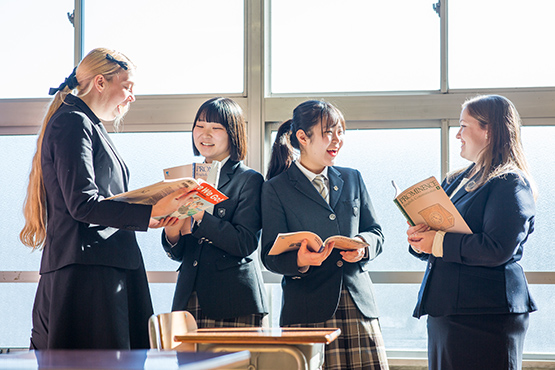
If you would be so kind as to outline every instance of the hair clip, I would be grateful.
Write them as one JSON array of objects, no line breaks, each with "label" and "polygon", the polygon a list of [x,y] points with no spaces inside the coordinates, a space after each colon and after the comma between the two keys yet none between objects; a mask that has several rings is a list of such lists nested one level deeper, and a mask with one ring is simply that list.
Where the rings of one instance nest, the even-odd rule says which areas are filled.
[{"label": "hair clip", "polygon": [[126,62],[122,61],[120,61],[116,59],[111,55],[110,54],[106,54],[106,59],[112,62],[114,62],[118,64],[119,66],[125,70],[128,70],[128,65]]}]

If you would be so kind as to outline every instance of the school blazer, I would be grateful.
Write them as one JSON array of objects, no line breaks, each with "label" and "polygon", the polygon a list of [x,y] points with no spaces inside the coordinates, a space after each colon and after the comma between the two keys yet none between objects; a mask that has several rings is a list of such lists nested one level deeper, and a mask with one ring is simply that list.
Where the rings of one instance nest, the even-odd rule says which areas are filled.
[{"label": "school blazer", "polygon": [[134,230],[147,230],[152,207],[102,199],[127,191],[129,174],[128,170],[101,122],[82,100],[72,95],[68,95],[64,104],[55,112],[46,127],[42,144],[41,159],[47,209],[47,231],[40,270],[41,274],[50,272],[71,264],[101,265],[129,269],[138,268],[141,258]]},{"label": "school blazer", "polygon": [[191,293],[196,290],[199,303],[205,315],[213,319],[227,319],[251,314],[268,312],[259,263],[255,252],[258,246],[261,226],[260,203],[260,191],[264,180],[261,174],[236,161],[228,160],[221,169],[218,189],[229,198],[215,206],[213,214],[205,213],[199,226],[190,234],[181,236],[174,248],[167,242],[165,232],[162,235],[162,244],[167,254],[171,259],[181,262],[172,308],[173,311],[186,309]]},{"label": "school blazer", "polygon": [[[451,199],[474,234],[445,233],[443,248],[443,258],[437,258],[432,255],[419,255],[409,247],[409,251],[417,257],[427,261],[427,267],[420,290],[416,307],[413,314],[416,318],[426,314],[437,316],[463,314],[495,314],[532,312],[538,309],[530,295],[525,275],[519,263],[523,253],[523,246],[534,229],[535,203],[529,183],[518,173],[510,173],[491,180],[473,192],[467,192],[463,187]],[[449,184],[444,181],[442,185],[448,195],[454,191],[471,167]]]},{"label": "school blazer", "polygon": [[[262,216],[263,222],[262,245],[262,261],[269,270],[282,275],[283,302],[280,321],[281,325],[323,322],[329,319],[335,314],[340,298],[342,286],[347,288],[360,312],[368,318],[378,318],[378,311],[374,299],[372,284],[368,271],[372,260],[381,253],[384,240],[381,228],[377,221],[375,212],[360,173],[353,169],[338,167],[328,167],[328,173],[330,188],[330,204],[326,202],[296,165],[292,164],[286,171],[264,183],[262,193]],[[368,257],[356,263],[349,263],[343,260],[338,250],[334,249],[321,266],[311,266],[307,273],[299,273],[297,265],[297,251],[287,252],[274,257],[268,254],[278,233],[301,231],[313,231],[324,240],[331,235],[341,235],[349,237],[361,236],[370,244]]]}]

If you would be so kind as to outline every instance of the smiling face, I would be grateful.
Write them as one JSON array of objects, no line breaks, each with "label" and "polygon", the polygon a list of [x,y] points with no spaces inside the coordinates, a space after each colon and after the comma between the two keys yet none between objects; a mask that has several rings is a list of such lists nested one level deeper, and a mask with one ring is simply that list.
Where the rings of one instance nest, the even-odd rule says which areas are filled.
[{"label": "smiling face", "polygon": [[102,92],[103,96],[103,103],[104,108],[100,118],[110,121],[123,116],[127,113],[130,103],[135,102],[135,97],[133,93],[134,81],[133,74],[127,71],[123,71],[117,74],[109,81],[104,79],[104,87]]},{"label": "smiling face", "polygon": [[467,108],[465,108],[461,111],[460,120],[460,128],[456,136],[457,139],[461,140],[461,151],[460,156],[472,162],[476,163],[482,150],[485,148],[488,143],[487,134],[487,130],[483,128],[477,120],[468,113]]},{"label": "smiling face", "polygon": [[202,156],[204,156],[207,163],[210,163],[214,160],[221,161],[230,155],[230,151],[229,136],[226,129],[222,124],[214,122],[208,122],[198,120],[193,129],[193,138],[194,144]]},{"label": "smiling face", "polygon": [[343,144],[344,138],[344,131],[341,123],[328,128],[322,128],[322,121],[320,123],[312,127],[312,134],[310,138],[304,131],[298,130],[296,134],[301,146],[301,152],[300,161],[303,166],[312,172],[317,174],[323,171],[326,166],[333,166],[336,158]]}]

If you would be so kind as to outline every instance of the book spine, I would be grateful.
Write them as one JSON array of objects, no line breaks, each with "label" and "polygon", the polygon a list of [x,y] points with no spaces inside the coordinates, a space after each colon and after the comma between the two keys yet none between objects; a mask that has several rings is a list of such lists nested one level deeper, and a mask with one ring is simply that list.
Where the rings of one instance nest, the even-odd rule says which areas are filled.
[{"label": "book spine", "polygon": [[394,199],[393,201],[397,206],[401,212],[405,217],[411,226],[415,226],[415,224],[411,218],[408,215],[404,209],[400,204],[397,199]]}]

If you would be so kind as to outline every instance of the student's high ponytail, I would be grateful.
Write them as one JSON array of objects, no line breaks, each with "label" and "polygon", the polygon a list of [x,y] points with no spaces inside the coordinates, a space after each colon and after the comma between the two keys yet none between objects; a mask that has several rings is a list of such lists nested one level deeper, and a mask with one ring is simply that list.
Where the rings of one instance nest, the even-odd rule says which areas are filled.
[{"label": "student's high ponytail", "polygon": [[281,124],[278,130],[274,144],[273,143],[269,166],[266,177],[267,181],[286,170],[291,164],[294,158],[294,153],[290,142],[292,119],[289,119]]}]

